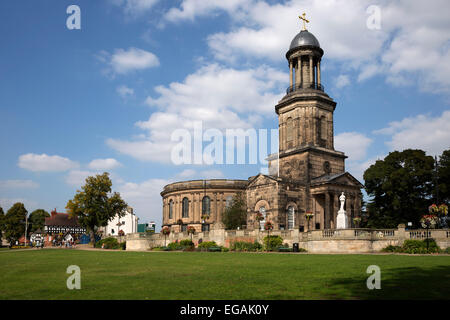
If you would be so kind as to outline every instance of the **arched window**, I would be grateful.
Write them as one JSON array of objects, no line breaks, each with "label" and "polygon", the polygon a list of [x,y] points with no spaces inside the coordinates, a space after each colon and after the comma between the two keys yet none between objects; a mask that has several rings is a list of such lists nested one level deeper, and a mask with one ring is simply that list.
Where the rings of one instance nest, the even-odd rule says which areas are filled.
[{"label": "arched window", "polygon": [[169,219],[172,219],[173,217],[173,200],[170,200],[169,203]]},{"label": "arched window", "polygon": [[288,141],[292,141],[293,139],[293,120],[292,118],[288,118],[286,124],[287,128],[286,135],[286,140]]},{"label": "arched window", "polygon": [[202,215],[210,215],[210,211],[211,201],[209,196],[204,196],[202,202]]},{"label": "arched window", "polygon": [[289,206],[288,209],[288,229],[290,230],[294,229],[295,219],[294,221],[295,208],[293,206]]},{"label": "arched window", "polygon": [[233,198],[232,196],[227,196],[226,199],[226,208],[228,208],[232,206]]},{"label": "arched window", "polygon": [[182,203],[182,217],[184,218],[189,217],[189,202],[188,198],[184,197],[186,198],[183,198]]},{"label": "arched window", "polygon": [[262,215],[264,218],[264,219],[260,221],[260,229],[263,230],[264,230],[264,226],[266,221],[266,211],[264,206],[260,207],[259,211]]}]

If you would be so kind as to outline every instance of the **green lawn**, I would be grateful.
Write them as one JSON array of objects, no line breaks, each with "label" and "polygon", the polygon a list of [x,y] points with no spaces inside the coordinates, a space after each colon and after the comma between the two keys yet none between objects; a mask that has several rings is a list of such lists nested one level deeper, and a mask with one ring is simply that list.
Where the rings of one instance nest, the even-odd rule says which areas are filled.
[{"label": "green lawn", "polygon": [[[425,299],[450,299],[450,256],[361,255],[328,255],[181,252],[157,252],[93,251],[50,249],[37,251],[0,251],[0,299]],[[366,286],[366,270],[369,265],[378,265],[381,269],[381,290],[368,290]],[[81,269],[81,290],[67,290],[66,285],[68,265],[78,265]]]}]

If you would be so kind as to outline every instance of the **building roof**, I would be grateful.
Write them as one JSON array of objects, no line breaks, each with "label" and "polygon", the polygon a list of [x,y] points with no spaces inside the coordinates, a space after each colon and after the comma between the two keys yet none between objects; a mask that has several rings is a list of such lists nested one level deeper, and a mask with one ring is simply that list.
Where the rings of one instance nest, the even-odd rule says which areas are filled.
[{"label": "building roof", "polygon": [[45,226],[61,226],[78,227],[80,226],[78,222],[78,221],[77,217],[72,217],[74,218],[69,217],[69,214],[52,212],[52,216],[47,218],[45,218]]},{"label": "building roof", "polygon": [[305,46],[312,46],[320,48],[320,46],[319,42],[315,36],[311,33],[306,30],[301,30],[294,38],[291,42],[290,48],[289,50],[300,47]]}]

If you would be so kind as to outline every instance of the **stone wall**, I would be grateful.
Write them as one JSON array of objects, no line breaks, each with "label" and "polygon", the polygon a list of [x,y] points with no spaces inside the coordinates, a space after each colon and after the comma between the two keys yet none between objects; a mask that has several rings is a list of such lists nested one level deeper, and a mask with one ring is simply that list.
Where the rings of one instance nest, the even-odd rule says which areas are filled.
[{"label": "stone wall", "polygon": [[[290,247],[294,243],[299,243],[299,246],[307,250],[311,253],[374,253],[389,245],[402,245],[405,240],[412,239],[422,240],[426,238],[426,231],[422,230],[406,230],[403,226],[396,229],[354,229],[332,230],[317,230],[306,232],[300,232],[297,230],[279,230],[271,232],[271,235],[278,235],[282,237],[284,243],[288,243]],[[218,245],[229,247],[233,241],[263,242],[263,238],[268,235],[266,231],[254,230],[212,230],[208,232],[201,232],[192,236],[193,242],[197,245],[201,239],[203,241],[215,241]],[[154,247],[163,246],[177,240],[190,239],[190,235],[186,233],[172,233],[165,240],[163,235],[159,234],[146,235],[144,234],[131,234],[126,236],[127,246],[127,250],[136,251],[145,251]],[[435,239],[438,245],[443,249],[450,246],[450,229],[443,229],[441,230],[432,230],[428,231],[428,237]]]}]

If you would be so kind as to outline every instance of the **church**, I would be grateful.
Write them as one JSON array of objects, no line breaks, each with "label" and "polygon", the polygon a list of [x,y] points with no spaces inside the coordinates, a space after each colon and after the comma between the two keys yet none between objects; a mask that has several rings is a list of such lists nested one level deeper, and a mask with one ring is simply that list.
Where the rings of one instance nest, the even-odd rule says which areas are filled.
[{"label": "church", "polygon": [[363,185],[349,173],[345,171],[345,152],[334,150],[334,122],[333,117],[337,103],[326,93],[321,81],[321,62],[324,52],[315,36],[306,29],[305,22],[308,22],[303,15],[304,27],[292,40],[286,55],[289,67],[289,85],[284,96],[275,107],[279,125],[279,152],[268,157],[269,170],[267,175],[259,174],[246,180],[217,179],[182,181],[166,185],[161,193],[163,204],[163,225],[171,228],[172,232],[185,232],[188,226],[193,226],[197,232],[223,228],[222,219],[226,207],[230,205],[234,195],[240,192],[244,194],[247,204],[247,223],[245,228],[249,230],[262,229],[266,221],[270,221],[276,230],[298,230],[302,232],[313,230],[336,229],[339,206],[339,197],[343,192],[346,199],[344,209],[347,216],[347,228],[355,227],[352,220],[360,215]]}]

